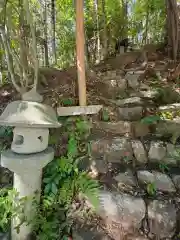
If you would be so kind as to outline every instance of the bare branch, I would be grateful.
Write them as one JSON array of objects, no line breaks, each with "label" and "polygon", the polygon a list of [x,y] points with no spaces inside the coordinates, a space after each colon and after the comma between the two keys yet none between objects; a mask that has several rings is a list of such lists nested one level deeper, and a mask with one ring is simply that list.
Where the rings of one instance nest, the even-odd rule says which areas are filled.
[{"label": "bare branch", "polygon": [[34,57],[33,55],[34,59],[34,85],[33,87],[36,91],[37,89],[38,81],[39,61],[38,63],[37,51],[36,38],[35,29],[33,25],[33,21],[31,17],[30,11],[29,4],[28,0],[24,0],[24,6],[26,11],[27,21],[30,26],[31,33],[32,37],[32,50]]},{"label": "bare branch", "polygon": [[23,89],[16,83],[14,70],[13,61],[11,53],[10,46],[8,40],[6,36],[5,29],[4,27],[0,26],[0,33],[4,47],[7,59],[8,65],[8,70],[9,70],[12,82],[16,90],[20,93],[24,92],[23,91]]}]

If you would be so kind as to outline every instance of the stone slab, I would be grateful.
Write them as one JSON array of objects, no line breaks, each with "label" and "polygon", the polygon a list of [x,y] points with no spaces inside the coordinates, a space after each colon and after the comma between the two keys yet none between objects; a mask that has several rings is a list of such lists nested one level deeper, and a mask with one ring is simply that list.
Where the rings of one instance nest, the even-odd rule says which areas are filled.
[{"label": "stone slab", "polygon": [[96,114],[101,110],[103,106],[101,105],[92,105],[88,106],[77,106],[65,107],[61,107],[57,108],[57,112],[59,116],[70,116],[85,115],[89,115]]}]

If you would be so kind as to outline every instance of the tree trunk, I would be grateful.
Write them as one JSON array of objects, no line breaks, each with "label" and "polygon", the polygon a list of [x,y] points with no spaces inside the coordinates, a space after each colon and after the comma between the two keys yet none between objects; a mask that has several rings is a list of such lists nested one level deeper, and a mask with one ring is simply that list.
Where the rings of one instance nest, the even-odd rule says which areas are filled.
[{"label": "tree trunk", "polygon": [[122,33],[123,37],[122,39],[127,38],[128,38],[128,5],[127,0],[122,0],[122,12],[124,20],[123,35]]},{"label": "tree trunk", "polygon": [[55,26],[56,22],[55,18],[56,14],[55,9],[55,0],[51,0],[51,15],[52,31],[52,48],[53,60],[53,64],[56,64],[57,63],[56,50],[56,28]]},{"label": "tree trunk", "polygon": [[99,21],[98,8],[99,0],[94,0],[95,17],[96,19],[96,41],[97,39],[96,44],[96,61],[97,63],[100,62],[101,58],[100,53],[100,38],[99,25]]},{"label": "tree trunk", "polygon": [[178,20],[179,22],[177,7],[177,1],[175,0],[166,0],[167,19],[166,27],[167,31],[168,42],[169,50],[169,57],[170,57],[174,60],[178,59],[177,58],[178,48],[179,35],[178,30]]},{"label": "tree trunk", "polygon": [[102,14],[103,30],[103,58],[105,59],[107,57],[108,53],[108,43],[107,28],[106,13],[106,7],[105,9],[106,2],[105,0],[101,0],[102,8]]},{"label": "tree trunk", "polygon": [[[27,52],[28,50],[26,38],[27,37],[26,35],[26,31],[25,26],[27,26],[27,24],[24,17],[25,17],[25,13],[23,4],[23,0],[19,0],[20,15],[19,16],[19,32],[20,48],[20,59],[21,65],[22,63],[24,67],[26,72],[28,71],[28,65]],[[21,69],[22,73],[22,77],[23,75],[23,69]]]},{"label": "tree trunk", "polygon": [[147,8],[146,19],[145,30],[144,41],[146,45],[148,43],[147,39],[148,41],[148,28],[149,24],[148,26],[149,20],[149,12],[150,8],[149,10],[149,4],[147,4]]},{"label": "tree trunk", "polygon": [[45,66],[49,67],[47,66],[49,66],[49,61],[48,46],[48,40],[47,25],[47,4],[46,0],[44,0],[44,10],[43,15],[44,31],[44,58]]}]

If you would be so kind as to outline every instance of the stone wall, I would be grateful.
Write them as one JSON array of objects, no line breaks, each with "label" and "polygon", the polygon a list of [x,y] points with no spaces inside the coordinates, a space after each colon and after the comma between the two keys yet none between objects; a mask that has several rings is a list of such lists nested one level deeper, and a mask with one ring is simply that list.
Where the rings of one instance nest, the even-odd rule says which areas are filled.
[{"label": "stone wall", "polygon": [[[172,137],[180,129],[178,124],[180,121],[176,113],[173,119],[165,119],[148,124],[144,124],[142,119],[152,114],[159,113],[171,110],[175,111],[179,111],[179,92],[175,92],[177,102],[169,98],[166,103],[157,101],[160,93],[156,88],[149,85],[147,80],[146,85],[141,81],[145,77],[145,72],[130,72],[123,76],[122,72],[113,71],[109,71],[100,75],[102,81],[101,90],[104,85],[104,90],[99,92],[100,101],[105,104],[105,108],[109,115],[109,121],[95,120],[91,139],[92,159],[90,166],[91,170],[96,174],[103,187],[100,193],[100,200],[99,214],[105,220],[109,234],[114,240],[129,239],[179,239],[179,229],[180,175],[180,146],[178,143],[174,145],[171,141]],[[161,78],[159,81],[164,88],[164,84]]]}]

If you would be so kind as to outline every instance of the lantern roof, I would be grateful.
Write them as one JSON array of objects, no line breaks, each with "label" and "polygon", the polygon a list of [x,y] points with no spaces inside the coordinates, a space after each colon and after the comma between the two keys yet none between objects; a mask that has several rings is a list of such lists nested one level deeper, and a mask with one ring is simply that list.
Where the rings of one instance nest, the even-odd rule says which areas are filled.
[{"label": "lantern roof", "polygon": [[29,101],[14,101],[7,105],[7,106],[3,112],[0,117],[0,125],[5,126],[21,127],[42,128],[57,128],[61,126],[62,124],[58,122],[57,115],[53,108],[50,106],[43,104],[35,102]]}]

